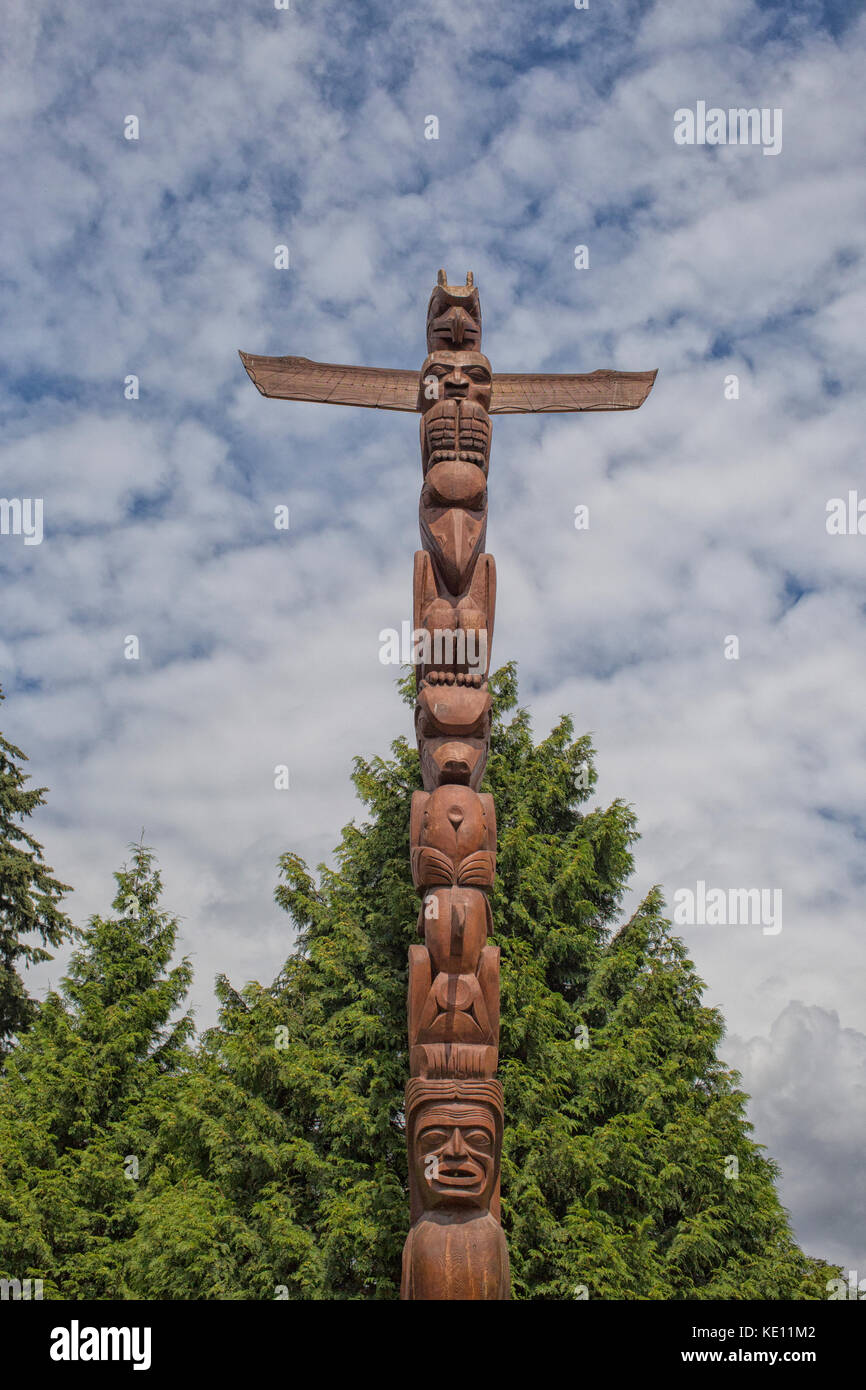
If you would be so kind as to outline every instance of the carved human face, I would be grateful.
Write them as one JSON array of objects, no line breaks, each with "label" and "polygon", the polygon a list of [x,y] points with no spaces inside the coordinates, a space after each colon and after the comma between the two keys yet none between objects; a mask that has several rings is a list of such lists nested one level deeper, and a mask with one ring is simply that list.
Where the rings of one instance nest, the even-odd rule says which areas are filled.
[{"label": "carved human face", "polygon": [[489,411],[492,391],[492,372],[489,361],[483,353],[472,351],[448,351],[440,349],[430,354],[422,367],[419,397],[419,408],[424,412],[440,399],[459,399],[477,402],[485,411]]},{"label": "carved human face", "polygon": [[475,1207],[488,1210],[494,1187],[498,1163],[497,1131],[492,1109],[487,1105],[455,1100],[448,1102],[429,1102],[422,1107],[415,1126],[413,1156],[416,1179],[423,1206],[428,1210],[451,1207]]}]

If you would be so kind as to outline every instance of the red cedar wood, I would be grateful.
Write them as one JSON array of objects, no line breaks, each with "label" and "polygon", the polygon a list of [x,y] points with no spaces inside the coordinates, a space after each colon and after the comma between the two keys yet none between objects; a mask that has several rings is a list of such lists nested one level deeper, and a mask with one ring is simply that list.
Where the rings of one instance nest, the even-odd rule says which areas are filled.
[{"label": "red cedar wood", "polygon": [[[416,412],[420,379],[417,371],[320,363],[296,356],[273,357],[240,352],[246,372],[264,397]],[[603,369],[581,374],[495,373],[490,414],[627,410],[639,408],[648,396],[656,376],[656,371],[626,372]]]}]

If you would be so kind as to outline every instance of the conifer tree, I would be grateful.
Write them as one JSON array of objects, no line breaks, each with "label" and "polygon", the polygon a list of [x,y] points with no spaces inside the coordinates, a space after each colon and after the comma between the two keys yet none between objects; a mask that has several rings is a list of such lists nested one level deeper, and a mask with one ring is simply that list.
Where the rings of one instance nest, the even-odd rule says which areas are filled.
[{"label": "conifer tree", "polygon": [[[495,719],[485,788],[496,796],[499,853],[492,911],[503,963],[500,1071],[506,1094],[501,1210],[509,1241],[515,1297],[526,1299],[823,1299],[831,1269],[799,1251],[775,1191],[776,1168],[751,1138],[738,1077],[718,1059],[722,1017],[701,1003],[702,984],[664,917],[659,891],[650,891],[630,921],[616,926],[637,832],[633,812],[620,802],[588,810],[596,778],[589,738],[576,738],[566,718],[536,747],[526,713],[518,710],[515,674],[508,667],[494,679]],[[356,760],[354,781],[370,819],[345,829],[334,869],[321,867],[318,885],[297,856],[283,855],[276,896],[299,930],[297,945],[272,986],[219,984],[220,1020],[162,1118],[127,1260],[129,1286],[139,1298],[396,1298],[407,1215],[403,1093],[408,1064],[405,1015],[407,947],[415,937],[418,903],[408,872],[408,804],[420,782],[417,752],[399,738],[390,759]]]},{"label": "conifer tree", "polygon": [[[57,947],[71,932],[71,925],[58,905],[69,888],[54,878],[50,867],[44,862],[42,846],[22,825],[45,800],[45,788],[26,788],[29,777],[19,765],[27,761],[26,755],[0,734],[0,1060],[15,1039],[32,1021],[36,1008],[17,969],[53,958],[45,946]],[[41,938],[41,947],[32,940],[33,936]]]},{"label": "conifer tree", "polygon": [[135,1226],[136,1189],[147,1173],[147,1153],[161,1105],[169,1104],[177,1072],[186,1064],[192,1023],[189,1013],[171,1022],[188,989],[192,971],[186,960],[169,969],[178,923],[159,908],[161,881],[148,848],[136,845],[129,865],[116,874],[115,916],[91,918],[60,991],[49,994],[29,1030],[12,1053],[0,1081],[0,1276],[8,1278],[42,1278],[45,1299],[114,1299],[126,1296],[123,1254]]}]

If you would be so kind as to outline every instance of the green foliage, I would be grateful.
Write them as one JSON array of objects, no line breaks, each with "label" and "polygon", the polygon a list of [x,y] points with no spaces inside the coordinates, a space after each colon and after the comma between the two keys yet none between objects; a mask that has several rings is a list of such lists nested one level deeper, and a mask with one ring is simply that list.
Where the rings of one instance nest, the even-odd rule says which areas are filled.
[{"label": "green foliage", "polygon": [[[615,1298],[660,1299],[823,1298],[831,1270],[798,1250],[775,1192],[776,1169],[752,1140],[737,1077],[717,1059],[723,1020],[701,1004],[702,985],[663,916],[660,894],[653,890],[625,926],[615,925],[631,865],[636,821],[626,805],[588,809],[596,778],[589,739],[576,738],[566,718],[536,747],[518,697],[512,668],[494,679],[495,721],[485,787],[496,799],[500,845],[493,917],[502,954],[501,1064],[506,1106],[502,1195],[516,1297],[527,1299]],[[419,778],[417,752],[400,738],[389,759],[355,760],[354,782],[369,819],[345,828],[333,869],[321,867],[318,884],[294,854],[281,857],[276,897],[297,928],[297,944],[276,982],[237,990],[219,980],[220,1019],[160,1113],[134,1233],[127,1245],[126,1277],[135,1297],[388,1299],[396,1297],[407,1216],[403,1091],[407,1070],[405,1015],[408,946],[415,940],[418,905],[408,870],[408,805]],[[412,699],[411,673],[401,693]]]},{"label": "green foliage", "polygon": [[[318,884],[297,856],[282,855],[276,897],[297,928],[297,942],[277,980],[237,990],[218,978],[219,1022],[191,1051],[189,1014],[172,1023],[191,981],[188,962],[170,968],[177,925],[160,907],[161,884],[149,850],[137,845],[130,866],[118,873],[114,917],[91,919],[59,994],[49,994],[0,1075],[0,1278],[43,1278],[45,1296],[63,1299],[395,1299],[407,1214],[403,1095],[408,1062],[405,1018],[408,946],[417,938],[418,901],[409,876],[408,799],[419,783],[418,753],[400,738],[389,759],[355,760],[354,782],[369,818],[345,828],[333,868],[320,867]],[[496,800],[499,838],[493,919],[503,958],[500,1069],[507,1104],[501,1194],[517,1299],[820,1299],[834,1270],[798,1250],[775,1191],[776,1168],[751,1139],[738,1077],[718,1059],[723,1020],[701,1003],[702,988],[652,889],[630,920],[618,926],[637,831],[628,806],[589,807],[596,779],[591,744],[564,718],[538,746],[518,702],[514,671],[506,667],[492,682],[495,715],[486,783]],[[7,775],[5,813],[28,811],[14,773]],[[410,671],[400,691],[411,702],[414,676]]]},{"label": "green foliage", "polygon": [[[20,1035],[31,1024],[37,1007],[26,991],[17,967],[53,959],[45,945],[56,947],[71,933],[70,923],[58,905],[68,887],[53,878],[51,868],[44,862],[41,845],[24,829],[23,824],[44,801],[46,788],[27,789],[28,776],[19,765],[27,760],[23,752],[0,735],[0,1059],[10,1047],[15,1036]],[[41,938],[42,946],[33,943],[33,936]]]},{"label": "green foliage", "polygon": [[187,961],[169,969],[178,924],[159,910],[160,880],[148,849],[135,846],[131,865],[117,873],[116,917],[91,919],[59,993],[49,994],[28,1031],[8,1059],[0,1083],[0,1271],[3,1277],[43,1278],[45,1297],[114,1299],[125,1295],[125,1247],[136,1226],[136,1190],[147,1171],[147,1155],[159,1107],[169,1102],[177,1072],[185,1065],[192,1020],[188,1014],[173,1024],[169,1020],[188,990],[192,972]]}]

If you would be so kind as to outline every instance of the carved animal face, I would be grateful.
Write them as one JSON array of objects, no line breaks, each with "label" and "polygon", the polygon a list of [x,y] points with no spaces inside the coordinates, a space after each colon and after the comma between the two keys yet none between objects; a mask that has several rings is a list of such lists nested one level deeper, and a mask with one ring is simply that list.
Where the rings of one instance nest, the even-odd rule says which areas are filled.
[{"label": "carved animal face", "polygon": [[443,399],[450,399],[474,401],[489,413],[492,390],[492,371],[488,359],[481,352],[436,350],[427,357],[422,368],[419,389],[419,409],[425,412],[436,402]]},{"label": "carved animal face", "polygon": [[438,349],[462,348],[472,350],[479,350],[481,341],[480,313],[477,320],[465,307],[454,305],[442,305],[441,300],[439,305],[431,306],[432,313],[428,322],[427,337],[428,350],[432,352]]},{"label": "carved animal face", "polygon": [[492,926],[490,907],[486,895],[478,889],[458,886],[428,890],[423,901],[419,918],[419,931],[423,932],[434,971],[454,975],[474,972]]},{"label": "carved animal face", "polygon": [[467,785],[477,790],[486,765],[491,719],[491,701],[488,691],[464,686],[425,686],[419,694],[415,718],[424,787],[429,791],[448,783]]},{"label": "carved animal face", "polygon": [[425,487],[419,507],[419,525],[425,549],[429,552],[447,590],[454,595],[462,594],[469,586],[478,557],[483,552],[486,539],[487,507],[475,510],[449,505],[437,505],[427,500],[430,496]]},{"label": "carved animal face", "polygon": [[483,797],[464,786],[441,786],[422,802],[419,795],[419,803],[424,805],[417,844],[436,847],[458,862],[472,851],[494,847],[496,828],[492,815],[488,816],[489,797]]},{"label": "carved animal face", "polygon": [[480,350],[481,336],[481,311],[479,295],[470,272],[464,286],[449,286],[444,272],[440,272],[438,282],[431,295],[427,317],[427,337],[428,353],[440,348],[463,348],[471,350]]},{"label": "carved animal face", "polygon": [[414,1128],[413,1162],[422,1204],[427,1210],[451,1207],[489,1208],[495,1182],[498,1160],[497,1128],[492,1107],[468,1101],[457,1100],[448,1102],[429,1101],[421,1107]]}]

